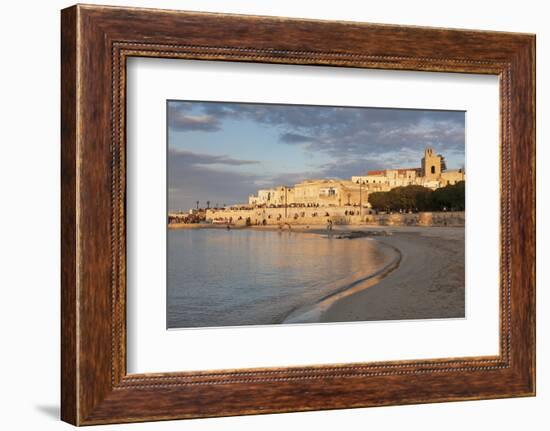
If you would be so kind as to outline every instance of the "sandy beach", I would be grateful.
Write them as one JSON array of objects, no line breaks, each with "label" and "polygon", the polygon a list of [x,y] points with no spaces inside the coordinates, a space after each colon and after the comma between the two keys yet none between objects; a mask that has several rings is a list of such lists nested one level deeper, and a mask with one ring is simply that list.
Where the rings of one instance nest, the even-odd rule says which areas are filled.
[{"label": "sandy beach", "polygon": [[[389,236],[375,236],[371,239],[399,250],[401,257],[398,263],[383,273],[372,278],[343,292],[337,292],[318,302],[293,311],[286,319],[284,323],[304,323],[417,319],[444,318],[462,318],[465,312],[464,228],[418,227],[391,227],[379,228],[354,226],[353,231],[372,231],[377,229],[389,233]],[[335,228],[334,235],[349,229]]]},{"label": "sandy beach", "polygon": [[[221,225],[199,225],[190,231],[175,229],[172,233],[192,247],[193,254],[185,254],[185,248],[174,243],[175,263],[171,266],[174,277],[171,305],[172,327],[205,326],[229,326],[251,324],[288,324],[447,318],[463,318],[465,314],[465,248],[464,227],[379,226],[365,225],[335,225],[330,232],[326,225],[258,226],[231,228]],[[197,281],[209,279],[208,289]],[[198,229],[205,231],[203,235],[190,235]],[[203,263],[190,261],[195,255]],[[204,266],[204,255],[210,264]]]}]

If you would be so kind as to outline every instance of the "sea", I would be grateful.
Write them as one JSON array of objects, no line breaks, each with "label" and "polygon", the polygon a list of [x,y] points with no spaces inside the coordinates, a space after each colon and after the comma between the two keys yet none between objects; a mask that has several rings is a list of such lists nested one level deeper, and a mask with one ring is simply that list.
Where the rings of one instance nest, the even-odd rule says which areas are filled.
[{"label": "sea", "polygon": [[247,229],[168,229],[167,248],[167,329],[281,324],[295,310],[315,304],[367,278],[389,264],[395,257],[395,251],[371,238],[339,239],[335,233],[327,234]]}]

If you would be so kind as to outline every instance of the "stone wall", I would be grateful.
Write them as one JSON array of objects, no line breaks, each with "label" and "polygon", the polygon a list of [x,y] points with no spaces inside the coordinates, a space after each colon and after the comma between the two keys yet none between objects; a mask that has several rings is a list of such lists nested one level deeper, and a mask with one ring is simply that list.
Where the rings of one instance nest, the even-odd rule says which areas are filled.
[{"label": "stone wall", "polygon": [[457,227],[465,225],[465,212],[420,212],[422,213],[408,214],[386,214],[370,215],[363,217],[365,224],[394,226],[404,226],[408,225],[415,226],[453,226]]},{"label": "stone wall", "polygon": [[261,208],[237,210],[233,209],[215,210],[207,210],[206,217],[207,221],[237,225],[246,225],[248,218],[251,225],[278,225],[282,224],[303,225],[324,225],[331,221],[335,225],[352,225],[359,224],[389,226],[464,226],[465,218],[465,212],[428,212],[404,214],[369,214],[370,210],[364,208],[361,216],[359,213],[359,207],[343,207],[321,207],[287,208],[287,217],[284,208]]}]

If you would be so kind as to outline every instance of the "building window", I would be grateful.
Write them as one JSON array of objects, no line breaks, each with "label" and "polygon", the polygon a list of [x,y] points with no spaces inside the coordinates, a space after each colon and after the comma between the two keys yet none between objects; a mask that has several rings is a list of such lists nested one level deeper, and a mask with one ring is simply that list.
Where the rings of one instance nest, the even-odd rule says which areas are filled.
[{"label": "building window", "polygon": [[431,173],[434,174],[435,174],[435,166],[431,166]]}]

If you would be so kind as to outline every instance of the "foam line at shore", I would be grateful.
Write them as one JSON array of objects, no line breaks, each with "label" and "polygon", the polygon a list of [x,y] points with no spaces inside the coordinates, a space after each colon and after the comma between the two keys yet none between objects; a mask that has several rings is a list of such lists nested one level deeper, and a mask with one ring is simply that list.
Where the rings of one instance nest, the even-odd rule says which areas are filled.
[{"label": "foam line at shore", "polygon": [[379,246],[390,248],[396,253],[395,257],[384,267],[372,273],[347,281],[343,283],[340,281],[336,283],[335,290],[320,299],[314,303],[298,307],[291,311],[283,320],[282,324],[305,323],[318,323],[322,314],[333,304],[337,301],[347,296],[351,295],[375,285],[393,271],[398,268],[402,258],[402,254],[399,249],[391,245],[382,243],[377,241]]}]

